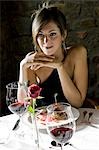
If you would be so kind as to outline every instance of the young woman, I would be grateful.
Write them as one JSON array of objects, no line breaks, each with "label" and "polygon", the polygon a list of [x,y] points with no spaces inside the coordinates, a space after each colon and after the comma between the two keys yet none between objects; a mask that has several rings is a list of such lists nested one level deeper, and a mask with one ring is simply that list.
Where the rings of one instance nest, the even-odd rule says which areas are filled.
[{"label": "young woman", "polygon": [[56,7],[45,7],[38,10],[35,14],[35,16],[32,23],[32,31],[33,41],[37,51],[28,53],[24,59],[20,62],[19,91],[19,96],[20,94],[22,98],[22,89],[21,87],[24,83],[25,82],[29,81],[29,84],[37,83],[42,89],[41,95],[45,98],[39,101],[40,105],[46,105],[50,104],[54,102],[54,94],[56,93],[58,94],[57,99],[58,101],[62,101],[70,103],[73,106],[78,108],[81,107],[85,99],[87,90],[88,78],[87,57],[87,52],[85,47],[79,45],[75,46],[67,47],[66,49],[66,42],[67,32],[66,21],[65,17],[61,11]]}]

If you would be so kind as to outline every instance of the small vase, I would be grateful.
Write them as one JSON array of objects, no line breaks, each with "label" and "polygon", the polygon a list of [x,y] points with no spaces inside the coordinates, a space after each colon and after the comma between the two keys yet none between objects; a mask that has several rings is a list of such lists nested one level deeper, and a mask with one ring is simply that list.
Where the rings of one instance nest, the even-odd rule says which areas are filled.
[{"label": "small vase", "polygon": [[32,128],[33,138],[33,144],[36,150],[39,150],[39,135],[37,125],[35,114],[33,114],[31,113],[32,124]]}]

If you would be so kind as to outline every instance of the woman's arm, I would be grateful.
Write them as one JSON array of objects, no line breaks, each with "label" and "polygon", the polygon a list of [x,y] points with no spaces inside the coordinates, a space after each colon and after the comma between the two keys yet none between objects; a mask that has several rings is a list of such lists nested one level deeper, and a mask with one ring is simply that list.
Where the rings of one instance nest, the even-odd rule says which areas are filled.
[{"label": "woman's arm", "polygon": [[35,72],[31,69],[29,68],[31,68],[33,64],[32,61],[28,55],[31,53],[29,53],[20,63],[19,79],[18,90],[18,100],[20,101],[24,101],[24,98],[27,97],[27,93],[26,89],[28,85],[28,83],[31,84],[32,83],[36,83],[36,81]]},{"label": "woman's arm", "polygon": [[64,94],[66,98],[69,102],[70,104],[76,107],[80,107],[83,103],[83,102],[85,99],[87,90],[88,80],[88,76],[87,59],[87,52],[85,48],[83,47],[79,47],[75,50],[74,51],[76,52],[74,57],[73,57],[75,65],[74,63],[74,73],[73,82],[70,77],[66,71],[66,69],[64,65],[61,65],[61,66],[57,68],[61,83],[63,91]]}]

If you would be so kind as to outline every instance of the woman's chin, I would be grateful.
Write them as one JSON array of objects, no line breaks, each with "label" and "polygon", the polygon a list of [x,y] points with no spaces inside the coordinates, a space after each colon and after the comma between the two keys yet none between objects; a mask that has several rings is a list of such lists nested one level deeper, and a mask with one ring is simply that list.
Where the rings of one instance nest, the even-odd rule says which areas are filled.
[{"label": "woman's chin", "polygon": [[48,50],[45,52],[44,53],[45,55],[50,56],[54,55],[53,51],[51,50],[52,51]]}]

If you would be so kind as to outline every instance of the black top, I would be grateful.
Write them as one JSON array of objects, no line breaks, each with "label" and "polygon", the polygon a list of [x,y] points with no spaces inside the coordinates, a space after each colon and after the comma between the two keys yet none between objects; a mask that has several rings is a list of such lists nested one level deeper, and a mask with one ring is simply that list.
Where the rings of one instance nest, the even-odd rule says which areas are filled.
[{"label": "black top", "polygon": [[67,102],[67,101],[63,93],[59,77],[58,73],[56,69],[54,69],[51,74],[46,81],[39,85],[42,89],[41,94],[39,94],[45,98],[42,99],[37,101],[37,106],[42,106],[51,104],[55,102],[54,95],[56,93],[58,93],[57,100],[58,102],[62,101],[63,102]]}]

